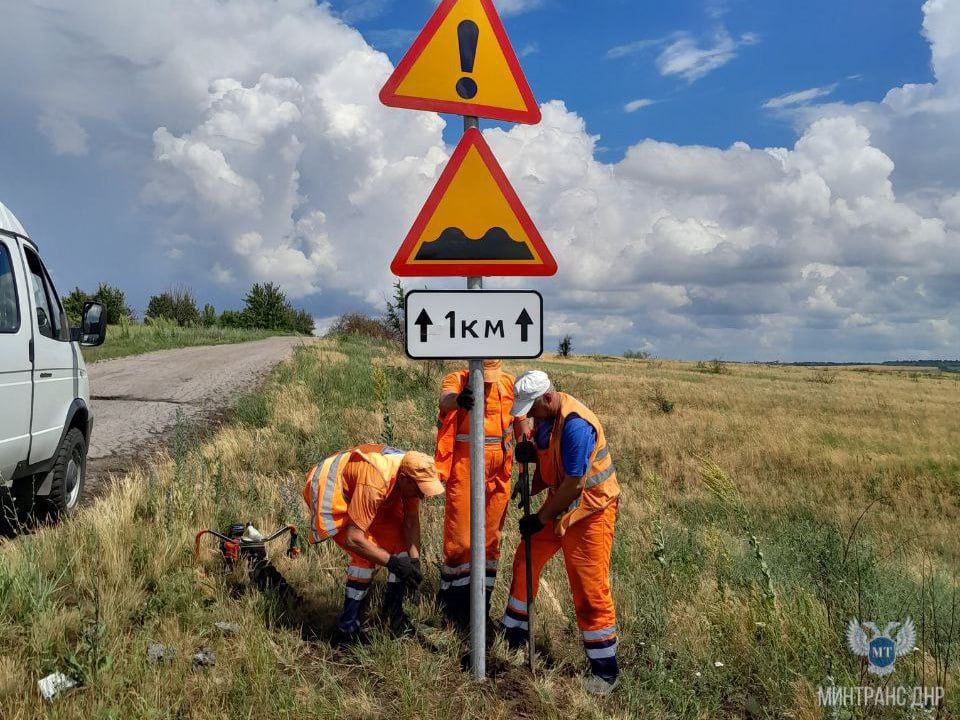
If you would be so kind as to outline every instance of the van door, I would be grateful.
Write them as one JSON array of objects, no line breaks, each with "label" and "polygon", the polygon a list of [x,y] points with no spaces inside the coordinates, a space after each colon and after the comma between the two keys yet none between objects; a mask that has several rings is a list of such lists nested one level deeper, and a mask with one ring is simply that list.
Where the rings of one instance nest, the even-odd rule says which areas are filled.
[{"label": "van door", "polygon": [[29,452],[32,386],[29,347],[31,336],[30,307],[26,294],[26,285],[18,242],[12,237],[0,235],[0,409],[0,486],[10,485],[13,472],[18,463],[26,459]]},{"label": "van door", "polygon": [[35,350],[33,370],[34,392],[31,432],[32,440],[29,463],[33,465],[50,459],[56,452],[63,432],[70,406],[78,393],[78,363],[75,346],[70,341],[69,327],[59,297],[38,255],[28,246],[24,244],[33,309],[34,340]]}]

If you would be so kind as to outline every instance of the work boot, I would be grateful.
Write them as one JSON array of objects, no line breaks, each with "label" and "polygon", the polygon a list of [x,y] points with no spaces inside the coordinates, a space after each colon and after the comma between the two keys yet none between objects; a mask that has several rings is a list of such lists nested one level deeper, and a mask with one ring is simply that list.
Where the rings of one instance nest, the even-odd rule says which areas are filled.
[{"label": "work boot", "polygon": [[584,679],[583,686],[585,691],[590,694],[597,696],[609,696],[618,685],[618,679],[608,680],[596,675],[592,675]]}]

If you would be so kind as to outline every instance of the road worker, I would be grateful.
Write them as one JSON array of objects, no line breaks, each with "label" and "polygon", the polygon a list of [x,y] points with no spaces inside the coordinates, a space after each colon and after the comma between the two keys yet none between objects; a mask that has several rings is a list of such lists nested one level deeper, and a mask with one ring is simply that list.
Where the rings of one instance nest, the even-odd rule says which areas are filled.
[{"label": "road worker", "polygon": [[337,645],[353,644],[363,639],[361,631],[361,608],[378,567],[385,566],[389,572],[382,613],[392,629],[400,633],[410,628],[403,610],[403,602],[408,588],[415,589],[422,581],[420,562],[420,500],[442,494],[444,489],[437,476],[434,459],[422,453],[405,451],[379,444],[367,444],[332,455],[308,472],[304,498],[310,510],[311,543],[319,543],[331,538],[351,557],[347,571],[344,603],[334,640]]},{"label": "road worker", "polygon": [[[465,631],[469,626],[471,559],[470,554],[470,411],[478,400],[469,386],[469,374],[467,369],[447,374],[442,383],[439,406],[439,425],[435,457],[439,476],[446,488],[443,553],[438,604],[449,621]],[[484,434],[485,440],[486,505],[485,581],[487,612],[499,565],[501,535],[509,500],[514,447],[522,432],[522,422],[511,415],[514,377],[503,371],[501,360],[487,360],[483,363],[485,406]]]},{"label": "road worker", "polygon": [[[533,440],[518,445],[517,456],[520,461],[536,458],[533,493],[548,489],[547,497],[537,513],[521,518],[520,529],[523,538],[530,537],[532,542],[533,595],[535,599],[542,569],[551,557],[561,550],[573,596],[577,621],[592,671],[585,684],[587,691],[605,695],[613,689],[618,678],[616,616],[610,588],[610,560],[620,489],[602,425],[594,413],[573,396],[555,390],[547,374],[533,370],[519,377],[515,385],[514,415],[529,415],[533,422]],[[512,584],[503,622],[510,647],[519,648],[526,644],[529,629],[525,555],[522,541],[515,554]]]}]

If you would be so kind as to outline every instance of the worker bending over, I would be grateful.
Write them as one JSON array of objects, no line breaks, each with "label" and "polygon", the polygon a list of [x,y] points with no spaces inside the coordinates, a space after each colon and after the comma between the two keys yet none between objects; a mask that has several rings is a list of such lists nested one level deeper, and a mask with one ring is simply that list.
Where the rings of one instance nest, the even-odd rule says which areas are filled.
[{"label": "worker bending over", "polygon": [[[536,598],[540,574],[545,564],[558,550],[562,552],[574,601],[577,621],[592,672],[585,685],[589,692],[607,695],[613,688],[618,678],[616,616],[610,588],[610,559],[620,490],[602,425],[595,414],[574,397],[555,390],[545,372],[533,371],[524,374],[516,381],[514,415],[530,415],[534,422],[534,448],[524,441],[518,448],[518,459],[536,458],[533,494],[548,488],[547,498],[537,513],[523,518],[520,523],[521,535],[532,539],[533,594]],[[512,584],[504,619],[508,643],[518,649],[526,644],[529,630],[525,556],[522,541],[515,554]]]},{"label": "worker bending over", "polygon": [[393,630],[403,632],[410,626],[402,608],[407,588],[416,588],[422,581],[420,562],[420,500],[442,494],[444,489],[437,476],[434,460],[423,453],[405,451],[379,444],[367,444],[330,456],[308,473],[304,496],[310,510],[312,543],[319,543],[331,538],[349,554],[344,603],[334,640],[335,644],[352,644],[361,639],[361,608],[377,568],[384,565],[389,571],[387,588],[384,596],[383,613]]},{"label": "worker bending over", "polygon": [[[435,456],[439,476],[446,488],[446,498],[441,582],[438,603],[445,616],[462,630],[469,628],[470,588],[470,411],[479,400],[470,389],[468,369],[448,374],[441,383],[439,426]],[[522,433],[522,423],[510,413],[514,398],[513,377],[503,371],[500,360],[487,360],[483,362],[485,409],[484,418],[486,491],[485,581],[487,612],[499,565],[501,535],[510,496],[510,481],[515,443]]]}]

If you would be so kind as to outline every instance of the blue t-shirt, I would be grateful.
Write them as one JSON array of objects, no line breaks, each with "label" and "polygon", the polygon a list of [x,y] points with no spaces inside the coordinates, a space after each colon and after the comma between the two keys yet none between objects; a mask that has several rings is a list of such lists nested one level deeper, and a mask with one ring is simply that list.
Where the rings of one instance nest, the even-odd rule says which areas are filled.
[{"label": "blue t-shirt", "polygon": [[[561,441],[561,453],[564,472],[569,477],[581,477],[585,475],[589,467],[589,460],[596,446],[597,434],[593,426],[575,414],[570,414],[564,425]],[[543,450],[547,448],[554,423],[550,421],[537,421],[535,428],[535,440],[539,449]]]}]

